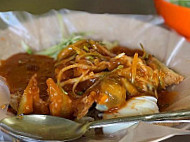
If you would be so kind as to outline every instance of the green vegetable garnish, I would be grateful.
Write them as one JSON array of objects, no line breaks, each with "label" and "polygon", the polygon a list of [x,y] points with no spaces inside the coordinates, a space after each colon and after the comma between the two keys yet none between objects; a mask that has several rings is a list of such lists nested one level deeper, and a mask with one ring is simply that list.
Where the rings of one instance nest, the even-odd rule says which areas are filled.
[{"label": "green vegetable garnish", "polygon": [[149,54],[147,54],[142,43],[140,43],[140,46],[143,51],[143,54],[142,59],[147,59],[149,56]]},{"label": "green vegetable garnish", "polygon": [[118,67],[111,71],[114,72],[118,70],[123,68],[124,66],[123,65],[119,65]]},{"label": "green vegetable garnish", "polygon": [[94,57],[90,56],[86,56],[86,59],[89,60],[94,60]]},{"label": "green vegetable garnish", "polygon": [[89,51],[88,47],[86,46],[83,47],[85,51]]},{"label": "green vegetable garnish", "polygon": [[33,52],[31,48],[23,41],[21,41],[22,48],[29,54],[32,54]]},{"label": "green vegetable garnish", "polygon": [[68,95],[68,91],[67,93],[62,87],[59,87],[64,94]]},{"label": "green vegetable garnish", "polygon": [[83,93],[84,92],[80,91],[76,93],[79,95],[83,95]]},{"label": "green vegetable garnish", "polygon": [[171,3],[182,6],[186,7],[190,7],[190,0],[170,0]]},{"label": "green vegetable garnish", "polygon": [[121,69],[125,66],[121,65],[120,65],[116,68],[119,69]]},{"label": "green vegetable garnish", "polygon": [[70,37],[66,38],[65,38],[58,44],[48,48],[42,51],[37,52],[36,54],[45,55],[49,56],[55,59],[57,58],[57,56],[63,48],[67,47],[67,46],[72,44],[80,40],[85,39],[83,38],[89,34],[87,33],[74,33],[76,34],[72,34]]}]

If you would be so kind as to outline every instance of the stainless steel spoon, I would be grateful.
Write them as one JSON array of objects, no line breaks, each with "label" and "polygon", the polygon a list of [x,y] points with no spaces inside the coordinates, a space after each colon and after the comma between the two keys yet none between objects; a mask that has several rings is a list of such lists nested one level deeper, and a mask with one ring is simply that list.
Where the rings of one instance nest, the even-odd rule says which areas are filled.
[{"label": "stainless steel spoon", "polygon": [[134,124],[140,121],[144,121],[152,123],[161,121],[160,122],[177,119],[182,118],[189,118],[190,116],[190,111],[185,111],[181,112],[161,113],[157,114],[134,117],[117,118],[113,119],[90,122],[83,124],[78,123],[70,120],[58,117],[51,116],[45,115],[30,115],[18,116],[7,118],[4,119],[0,121],[1,130],[10,135],[19,139],[25,139],[46,140],[59,140],[63,141],[63,140],[67,141],[76,139],[82,136],[88,129],[93,128],[98,128],[103,127],[108,125],[112,125],[118,123],[132,123]]}]

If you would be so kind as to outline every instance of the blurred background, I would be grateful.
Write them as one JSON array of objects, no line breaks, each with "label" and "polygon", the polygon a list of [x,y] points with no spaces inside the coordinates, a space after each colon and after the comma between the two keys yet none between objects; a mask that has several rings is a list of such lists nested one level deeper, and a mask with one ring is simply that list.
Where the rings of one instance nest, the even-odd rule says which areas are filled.
[{"label": "blurred background", "polygon": [[73,10],[84,11],[92,13],[97,13],[124,14],[147,15],[156,15],[157,13],[163,17],[165,23],[169,28],[173,29],[183,36],[188,40],[190,40],[190,4],[190,0],[0,0],[0,12],[9,11],[26,11],[33,14],[42,14],[48,12],[48,11],[53,9],[57,10],[65,8],[68,9]]},{"label": "blurred background", "polygon": [[152,0],[0,0],[0,11],[27,11],[33,14],[41,14],[46,12],[50,10],[50,9],[54,9],[58,10],[64,8],[70,9],[73,10],[87,11],[93,13],[107,13],[128,14],[155,14],[156,12],[155,8],[154,7],[154,1]]}]

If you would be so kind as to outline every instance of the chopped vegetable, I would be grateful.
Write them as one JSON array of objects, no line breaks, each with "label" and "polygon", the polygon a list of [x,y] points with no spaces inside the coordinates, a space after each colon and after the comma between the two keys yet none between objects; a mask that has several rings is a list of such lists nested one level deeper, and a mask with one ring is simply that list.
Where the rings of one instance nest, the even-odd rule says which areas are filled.
[{"label": "chopped vegetable", "polygon": [[86,34],[84,33],[77,33],[79,34],[74,34],[69,37],[64,39],[58,44],[48,48],[42,51],[37,52],[36,54],[45,55],[49,56],[53,58],[57,59],[57,56],[63,48],[67,47],[67,46],[72,44],[82,39],[83,39]]},{"label": "chopped vegetable", "polygon": [[22,48],[29,54],[32,54],[33,52],[31,48],[23,41],[21,41]]},{"label": "chopped vegetable", "polygon": [[140,47],[142,48],[143,52],[142,60],[143,59],[147,59],[148,57],[148,55],[145,50],[143,45],[140,43]]},{"label": "chopped vegetable", "polygon": [[82,91],[78,91],[77,94],[79,95],[83,95],[83,92]]},{"label": "chopped vegetable", "polygon": [[133,60],[132,66],[131,77],[131,82],[134,83],[136,75],[137,68],[138,58],[138,53],[135,53]]},{"label": "chopped vegetable", "polygon": [[188,0],[170,0],[170,2],[178,5],[186,7],[190,7],[190,1]]},{"label": "chopped vegetable", "polygon": [[37,54],[46,55],[52,57],[56,59],[57,57],[57,56],[62,49],[75,42],[81,39],[80,35],[79,37],[77,37],[66,39],[61,42],[58,44],[47,49],[43,51],[38,52]]},{"label": "chopped vegetable", "polygon": [[84,50],[89,51],[89,50],[87,46],[83,46]]}]

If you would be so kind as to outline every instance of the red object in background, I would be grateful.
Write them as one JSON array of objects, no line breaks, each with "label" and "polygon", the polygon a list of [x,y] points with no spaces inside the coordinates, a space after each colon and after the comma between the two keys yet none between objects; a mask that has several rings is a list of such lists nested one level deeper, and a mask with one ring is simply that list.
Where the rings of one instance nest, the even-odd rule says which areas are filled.
[{"label": "red object in background", "polygon": [[176,5],[168,2],[164,0],[154,0],[156,9],[157,9],[158,14],[160,14],[164,19],[165,20],[165,24],[174,29],[179,33],[184,36],[189,40],[190,40],[190,8],[188,8]]}]

